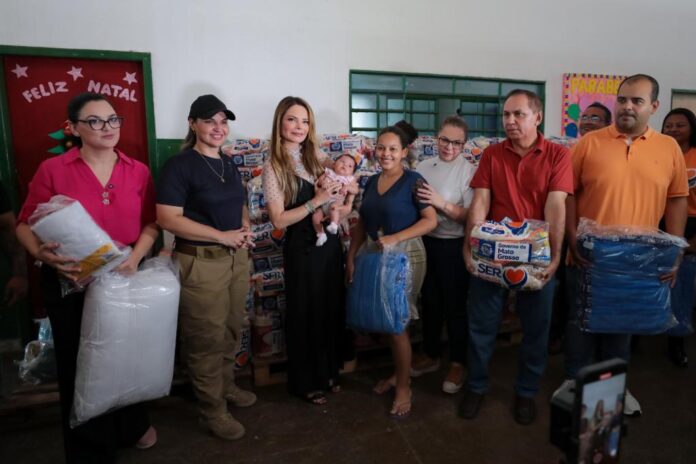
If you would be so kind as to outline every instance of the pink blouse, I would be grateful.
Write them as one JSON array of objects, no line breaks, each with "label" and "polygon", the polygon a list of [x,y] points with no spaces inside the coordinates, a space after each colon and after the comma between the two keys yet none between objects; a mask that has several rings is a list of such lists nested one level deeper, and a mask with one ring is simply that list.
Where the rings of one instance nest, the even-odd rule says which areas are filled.
[{"label": "pink blouse", "polygon": [[46,202],[54,195],[62,194],[79,201],[99,226],[107,232],[113,240],[125,245],[133,244],[139,237],[144,226],[155,221],[155,199],[153,182],[148,168],[142,163],[126,156],[123,152],[116,150],[118,158],[106,187],[102,186],[90,167],[79,157],[79,148],[73,148],[63,155],[48,159],[42,162],[29,185],[29,192],[18,217],[18,222],[26,223],[38,204]]}]

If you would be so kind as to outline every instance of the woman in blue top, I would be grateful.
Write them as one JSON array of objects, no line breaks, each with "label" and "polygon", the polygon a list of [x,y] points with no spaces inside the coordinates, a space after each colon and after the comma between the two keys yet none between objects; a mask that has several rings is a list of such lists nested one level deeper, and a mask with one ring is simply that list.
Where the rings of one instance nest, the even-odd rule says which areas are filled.
[{"label": "woman in blue top", "polygon": [[[348,252],[346,270],[348,281],[352,282],[355,256],[362,246],[381,249],[397,246],[408,254],[412,272],[412,290],[409,299],[411,318],[417,320],[416,299],[425,277],[425,251],[421,237],[435,229],[437,222],[435,208],[417,200],[414,193],[424,180],[422,176],[414,171],[406,171],[402,162],[408,155],[409,136],[400,127],[390,126],[380,130],[375,150],[376,157],[383,171],[370,178],[366,185],[360,210],[360,219],[351,232],[351,244]],[[394,375],[379,382],[375,388],[375,393],[382,394],[395,387],[395,398],[390,413],[391,417],[402,418],[409,414],[411,409],[411,395],[409,375],[412,354],[408,330],[390,337],[395,369]]]}]

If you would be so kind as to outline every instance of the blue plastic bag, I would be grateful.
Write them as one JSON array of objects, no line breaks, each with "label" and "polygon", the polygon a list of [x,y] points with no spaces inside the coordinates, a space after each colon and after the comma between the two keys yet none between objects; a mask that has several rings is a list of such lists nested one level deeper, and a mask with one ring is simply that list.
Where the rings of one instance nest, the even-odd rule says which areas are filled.
[{"label": "blue plastic bag", "polygon": [[685,336],[693,333],[693,308],[696,273],[696,256],[692,255],[686,255],[679,269],[675,286],[671,290],[671,303],[673,312],[678,324],[667,331],[667,334],[673,336]]},{"label": "blue plastic bag", "polygon": [[669,283],[659,281],[659,276],[671,271],[686,243],[683,239],[665,233],[656,229],[637,228],[628,226],[601,226],[582,217],[577,236],[579,252],[592,263],[583,270],[580,292],[580,327],[583,331],[595,333],[654,334],[664,332],[677,324],[672,311]]},{"label": "blue plastic bag", "polygon": [[410,319],[409,303],[408,298],[411,280],[409,261],[405,252],[392,251],[381,252],[368,252],[360,254],[355,258],[355,266],[352,284],[348,287],[347,306],[347,324],[359,332],[399,334],[404,331]]}]

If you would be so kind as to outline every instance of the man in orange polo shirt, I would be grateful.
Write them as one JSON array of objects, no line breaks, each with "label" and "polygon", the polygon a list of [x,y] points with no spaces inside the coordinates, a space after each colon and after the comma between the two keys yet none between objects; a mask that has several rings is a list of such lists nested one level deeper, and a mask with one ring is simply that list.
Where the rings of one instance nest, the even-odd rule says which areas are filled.
[{"label": "man in orange polo shirt", "polygon": [[[567,268],[569,299],[570,305],[566,352],[566,382],[572,382],[580,368],[592,363],[595,349],[599,347],[599,362],[616,357],[628,361],[630,353],[630,334],[591,334],[581,332],[577,323],[578,310],[575,297],[578,293],[581,277],[578,267],[589,264],[578,253],[576,238],[578,218],[585,217],[604,225],[632,225],[656,228],[664,214],[667,233],[683,236],[687,213],[688,184],[685,163],[679,146],[671,137],[658,133],[648,126],[649,117],[658,109],[659,86],[655,78],[638,73],[624,80],[619,88],[614,112],[615,124],[586,134],[573,149],[573,166],[576,194],[567,198],[566,238],[573,264]],[[640,406],[627,389],[624,414],[640,414]],[[673,281],[676,270],[660,278]]]},{"label": "man in orange polo shirt", "polygon": [[[477,171],[470,184],[475,190],[467,221],[467,237],[464,248],[464,257],[469,273],[475,271],[469,239],[473,226],[488,219],[499,221],[507,217],[515,221],[530,219],[548,221],[550,226],[551,262],[545,273],[545,286],[541,290],[518,292],[516,309],[521,322],[523,337],[518,356],[519,363],[515,392],[514,420],[523,425],[531,424],[536,416],[534,397],[538,391],[540,378],[546,366],[548,337],[554,288],[554,274],[560,263],[565,216],[565,199],[573,190],[571,159],[568,149],[560,145],[548,142],[538,130],[542,117],[541,100],[534,93],[524,90],[513,90],[505,99],[503,111],[503,123],[507,139],[501,143],[489,146],[484,152]],[[473,275],[468,296],[469,329],[467,393],[460,407],[460,415],[467,420],[475,418],[489,386],[488,364],[492,355],[508,290]]]}]

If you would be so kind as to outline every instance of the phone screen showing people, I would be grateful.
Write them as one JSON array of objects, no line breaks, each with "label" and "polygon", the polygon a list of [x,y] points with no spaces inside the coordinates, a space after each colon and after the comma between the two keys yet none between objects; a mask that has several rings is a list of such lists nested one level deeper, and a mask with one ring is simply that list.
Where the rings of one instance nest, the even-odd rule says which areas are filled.
[{"label": "phone screen showing people", "polygon": [[579,433],[578,463],[586,464],[609,463],[618,462],[622,423],[626,376],[625,372],[619,373],[606,372],[599,374],[597,378],[584,383],[581,394]]}]

